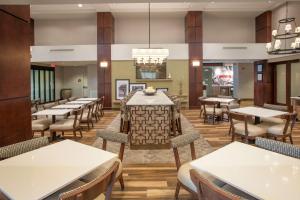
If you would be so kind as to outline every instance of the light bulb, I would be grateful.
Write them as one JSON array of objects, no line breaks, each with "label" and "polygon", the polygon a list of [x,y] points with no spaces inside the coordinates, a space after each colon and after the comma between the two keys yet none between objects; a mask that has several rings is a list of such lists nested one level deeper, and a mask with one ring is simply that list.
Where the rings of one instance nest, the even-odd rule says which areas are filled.
[{"label": "light bulb", "polygon": [[276,40],[274,45],[274,49],[278,50],[279,48],[280,50],[281,45],[281,41],[280,40]]},{"label": "light bulb", "polygon": [[267,50],[270,51],[272,50],[272,43],[270,42],[271,43],[267,43],[266,46]]},{"label": "light bulb", "polygon": [[291,48],[296,49],[296,43],[294,42],[292,43],[291,44]]},{"label": "light bulb", "polygon": [[290,32],[292,29],[292,28],[291,24],[286,24],[285,29],[286,32]]},{"label": "light bulb", "polygon": [[297,44],[300,44],[300,37],[297,37],[295,40],[296,45]]},{"label": "light bulb", "polygon": [[272,32],[272,36],[276,36],[278,32],[277,30],[273,30]]},{"label": "light bulb", "polygon": [[300,27],[296,27],[295,29],[295,33],[300,33]]}]

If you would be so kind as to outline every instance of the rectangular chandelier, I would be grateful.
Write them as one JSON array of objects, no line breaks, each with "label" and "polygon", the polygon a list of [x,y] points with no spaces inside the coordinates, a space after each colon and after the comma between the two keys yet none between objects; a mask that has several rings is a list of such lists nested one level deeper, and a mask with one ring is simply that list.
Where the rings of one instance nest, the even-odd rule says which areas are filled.
[{"label": "rectangular chandelier", "polygon": [[132,57],[135,61],[136,63],[141,64],[161,64],[166,60],[169,55],[169,49],[162,49],[156,48],[158,49],[149,48],[147,49],[132,49]]}]

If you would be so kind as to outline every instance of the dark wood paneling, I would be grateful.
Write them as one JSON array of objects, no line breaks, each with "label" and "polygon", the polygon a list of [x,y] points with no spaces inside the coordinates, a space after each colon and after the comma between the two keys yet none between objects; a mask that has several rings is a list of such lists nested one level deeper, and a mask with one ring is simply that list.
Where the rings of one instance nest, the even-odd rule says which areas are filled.
[{"label": "dark wood paneling", "polygon": [[256,17],[255,22],[256,41],[256,43],[264,43],[271,42],[272,38],[271,34],[272,28],[272,11],[267,11]]},{"label": "dark wood paneling", "polygon": [[27,22],[31,21],[30,20],[30,7],[27,5],[0,5],[0,10],[3,10],[5,12],[9,13],[9,14],[14,16]]},{"label": "dark wood paneling", "polygon": [[[254,63],[254,104],[258,106],[263,106],[264,103],[274,103],[274,67],[265,60],[263,60]],[[262,76],[263,74],[263,80],[258,82],[257,77],[257,65],[262,65],[263,67],[263,71]]]},{"label": "dark wood paneling", "polygon": [[31,111],[30,113],[31,102],[29,96],[24,98],[20,98],[5,100],[1,100],[0,103],[0,146],[4,146],[32,138],[31,129]]},{"label": "dark wood paneling", "polygon": [[35,42],[33,41],[35,41],[34,26],[34,19],[31,18],[30,21],[30,45],[33,46],[34,46]]},{"label": "dark wood paneling", "polygon": [[31,104],[30,99],[30,58],[29,35],[30,31],[29,16],[29,6],[0,6],[0,42],[1,46],[0,51],[0,146],[4,146],[32,138],[31,127],[31,112],[30,108]]},{"label": "dark wood paneling", "polygon": [[4,99],[20,97],[25,97],[30,95],[30,60],[29,37],[30,28],[29,24],[4,12],[0,11],[0,34],[1,45],[0,52],[0,76],[1,74],[0,83],[0,100]]},{"label": "dark wood paneling", "polygon": [[111,108],[112,104],[111,99],[111,50],[111,44],[114,43],[114,19],[112,14],[108,12],[103,12],[101,13],[97,13],[97,64],[98,67],[101,61],[105,61],[109,63],[107,68],[103,68],[97,67],[98,87],[98,97],[105,96],[105,100],[104,107],[107,108]]},{"label": "dark wood paneling", "polygon": [[189,99],[189,107],[191,108],[195,108],[199,107],[199,102],[198,97],[203,95],[202,72],[202,63],[200,67],[196,67],[196,68],[192,66],[192,61],[195,60],[199,60],[203,63],[203,42],[202,37],[203,39],[202,17],[202,12],[200,11],[191,11],[189,12],[188,12],[185,18],[185,24],[186,42],[189,43]]}]

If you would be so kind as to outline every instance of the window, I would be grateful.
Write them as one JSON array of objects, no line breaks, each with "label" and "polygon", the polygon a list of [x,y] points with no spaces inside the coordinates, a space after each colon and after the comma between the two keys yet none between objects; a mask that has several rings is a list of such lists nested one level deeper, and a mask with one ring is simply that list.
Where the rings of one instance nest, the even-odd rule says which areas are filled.
[{"label": "window", "polygon": [[38,99],[43,103],[50,102],[55,100],[55,72],[54,68],[49,67],[45,67],[32,65],[31,68],[31,100],[38,100]]}]

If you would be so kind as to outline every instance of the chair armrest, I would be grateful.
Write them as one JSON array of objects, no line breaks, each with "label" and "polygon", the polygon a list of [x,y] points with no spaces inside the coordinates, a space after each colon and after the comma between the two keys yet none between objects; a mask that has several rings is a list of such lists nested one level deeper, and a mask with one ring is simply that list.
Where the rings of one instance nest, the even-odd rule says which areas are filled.
[{"label": "chair armrest", "polygon": [[99,137],[106,140],[113,142],[123,143],[127,143],[128,141],[128,135],[123,133],[118,132],[114,132],[110,130],[97,130],[97,134],[96,132],[97,137]]},{"label": "chair armrest", "polygon": [[172,148],[175,148],[183,146],[190,144],[196,140],[200,137],[198,133],[191,133],[189,134],[184,134],[176,137],[172,139],[171,140],[171,144]]}]

